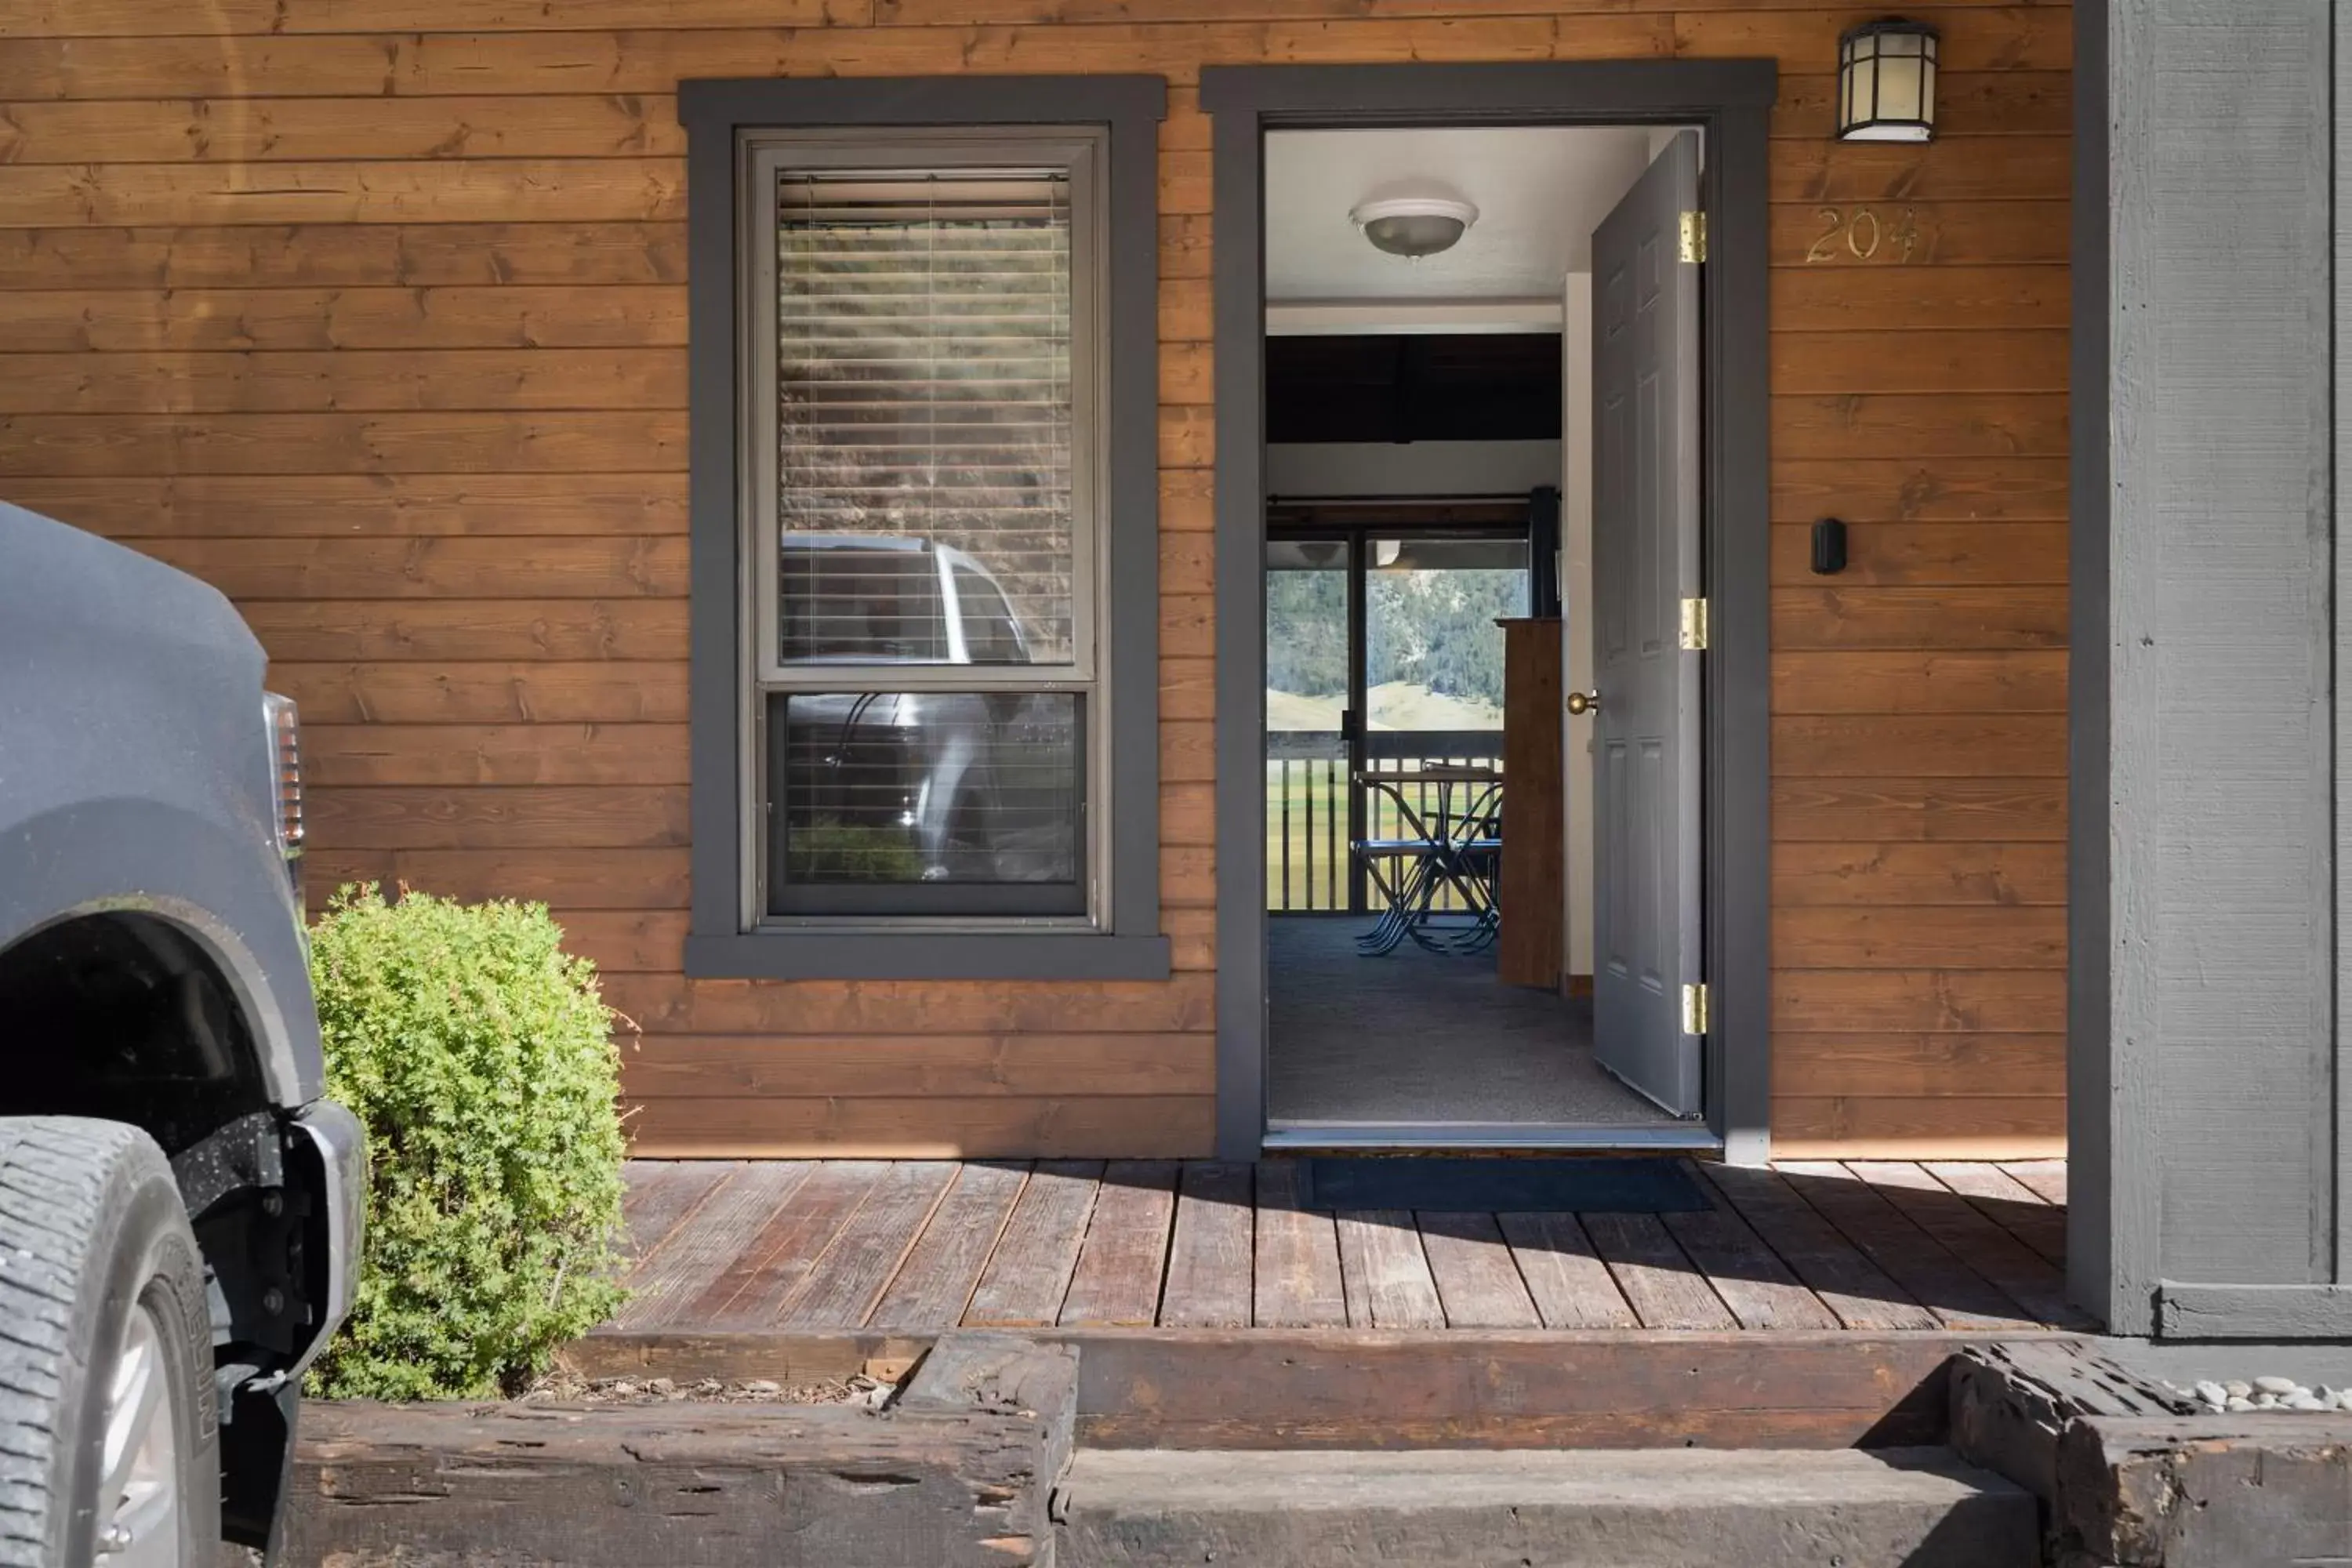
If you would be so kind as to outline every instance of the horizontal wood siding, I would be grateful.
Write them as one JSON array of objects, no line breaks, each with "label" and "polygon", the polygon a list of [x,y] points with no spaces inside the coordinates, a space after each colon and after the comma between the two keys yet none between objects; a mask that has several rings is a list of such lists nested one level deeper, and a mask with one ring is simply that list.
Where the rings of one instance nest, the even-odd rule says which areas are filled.
[{"label": "horizontal wood siding", "polygon": [[[315,888],[370,876],[462,895],[547,899],[633,1025],[626,1078],[644,1152],[1169,1156],[1207,1153],[1213,1118],[1210,132],[1193,89],[1202,64],[1769,56],[1782,62],[1772,181],[1775,1122],[1784,1153],[2053,1152],[2062,1127],[2069,24],[2067,7],[1940,1],[1915,9],[1943,27],[1942,138],[1929,148],[1837,147],[1827,141],[1836,35],[1874,11],[1749,0],[216,0],[194,12],[142,0],[0,0],[0,494],[131,543],[217,583],[253,622],[310,725]],[[1165,985],[689,983],[677,973],[688,892],[684,167],[673,92],[682,76],[1159,71],[1173,87],[1160,154],[1162,893],[1179,973]],[[1805,525],[1830,513],[1852,524],[1853,567],[1834,580],[1809,574]]]},{"label": "horizontal wood siding", "polygon": [[[2063,1149],[2064,1057],[2069,139],[2066,77],[2020,32],[2005,68],[1945,77],[1940,140],[1927,148],[1842,148],[1825,140],[1830,105],[1786,93],[1775,130],[1805,141],[1775,148],[1772,419],[1774,1149],[1779,1154],[2028,1155]],[[1849,524],[1851,564],[1836,577],[1811,574],[1809,526],[1826,515]],[[1948,60],[1992,42],[1991,11],[1938,9]],[[2030,18],[2063,27],[2067,11],[2052,6]]]}]

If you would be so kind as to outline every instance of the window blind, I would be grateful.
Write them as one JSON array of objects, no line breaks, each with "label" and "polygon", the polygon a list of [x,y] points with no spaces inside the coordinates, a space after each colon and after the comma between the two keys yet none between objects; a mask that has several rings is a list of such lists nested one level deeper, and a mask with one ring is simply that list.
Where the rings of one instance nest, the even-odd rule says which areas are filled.
[{"label": "window blind", "polygon": [[[786,661],[840,658],[909,663],[940,662],[950,648],[1017,650],[1027,663],[1066,664],[1073,658],[1074,428],[1071,187],[1064,172],[957,170],[953,173],[785,174],[776,181],[777,395],[780,653]],[[876,599],[920,582],[920,614],[938,614],[940,603],[925,573],[940,549],[961,552],[999,587],[1022,636],[949,639],[913,626],[917,606]],[[861,569],[811,570],[818,558]]]}]

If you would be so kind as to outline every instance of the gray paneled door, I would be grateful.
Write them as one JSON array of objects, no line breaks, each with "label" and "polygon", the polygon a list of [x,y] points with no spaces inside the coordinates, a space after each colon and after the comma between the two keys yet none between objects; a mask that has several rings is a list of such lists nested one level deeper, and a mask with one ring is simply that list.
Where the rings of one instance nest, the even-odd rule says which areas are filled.
[{"label": "gray paneled door", "polygon": [[1700,654],[1682,649],[1682,600],[1699,595],[1699,267],[1681,261],[1681,216],[1698,207],[1698,135],[1680,132],[1593,235],[1594,405],[1595,830],[1596,1054],[1604,1066],[1670,1111],[1685,1118],[1701,1113],[1700,1037],[1685,1030],[1683,986],[1701,980]]}]

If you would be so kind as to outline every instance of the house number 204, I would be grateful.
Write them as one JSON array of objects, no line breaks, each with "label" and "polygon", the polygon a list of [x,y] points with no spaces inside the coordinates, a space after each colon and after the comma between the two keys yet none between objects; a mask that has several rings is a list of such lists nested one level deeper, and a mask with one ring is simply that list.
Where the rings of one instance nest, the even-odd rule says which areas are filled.
[{"label": "house number 204", "polygon": [[1804,257],[1809,265],[1845,259],[1872,260],[1885,248],[1893,259],[1909,262],[1919,241],[1914,209],[1906,206],[1890,217],[1871,206],[1843,208],[1826,206],[1816,208],[1816,217],[1823,226]]}]

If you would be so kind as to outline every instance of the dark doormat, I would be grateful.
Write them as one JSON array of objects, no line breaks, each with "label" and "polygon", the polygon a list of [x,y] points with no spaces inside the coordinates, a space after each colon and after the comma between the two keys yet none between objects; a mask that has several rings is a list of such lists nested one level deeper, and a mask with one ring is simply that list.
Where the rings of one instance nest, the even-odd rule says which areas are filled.
[{"label": "dark doormat", "polygon": [[1675,1158],[1313,1158],[1305,1162],[1302,1207],[1322,1210],[1410,1209],[1425,1211],[1660,1213],[1705,1211],[1712,1206],[1685,1160]]}]

